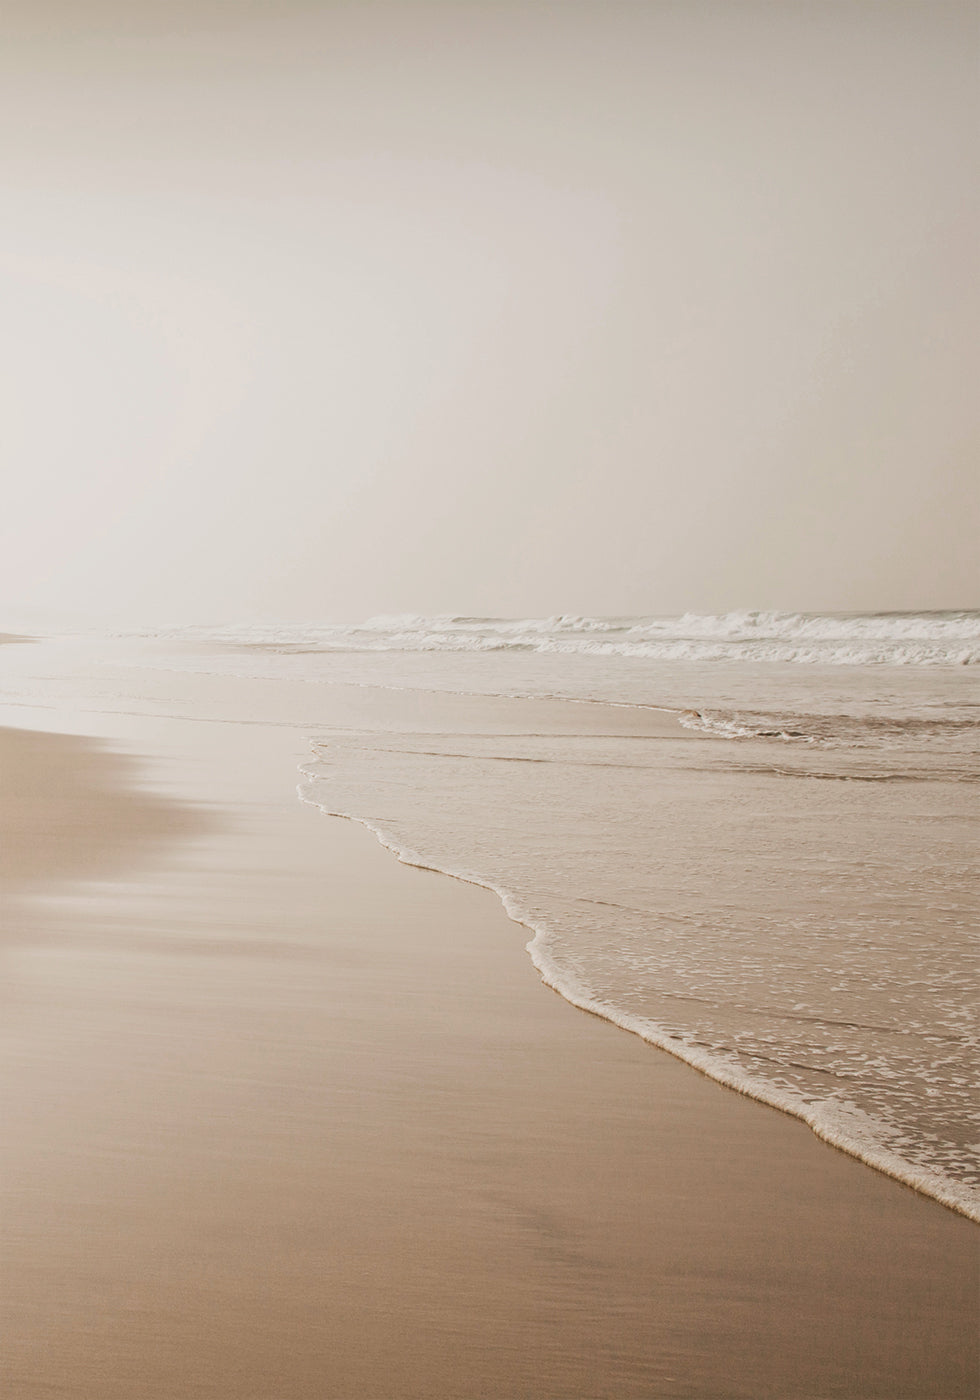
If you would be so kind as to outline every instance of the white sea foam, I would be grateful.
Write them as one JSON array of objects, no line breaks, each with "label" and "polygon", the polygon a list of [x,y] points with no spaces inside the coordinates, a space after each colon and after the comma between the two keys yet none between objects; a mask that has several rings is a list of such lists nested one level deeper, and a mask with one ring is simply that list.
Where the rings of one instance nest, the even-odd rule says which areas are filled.
[{"label": "white sea foam", "polygon": [[676,617],[596,618],[562,615],[541,619],[498,619],[455,616],[385,615],[357,624],[280,624],[171,629],[157,635],[216,640],[229,644],[288,650],[446,652],[514,651],[693,662],[775,662],[839,666],[868,665],[936,666],[980,663],[980,612],[832,615],[742,611],[718,615],[686,614]]},{"label": "white sea foam", "polygon": [[679,722],[683,727],[721,738],[777,738],[787,742],[815,743],[817,738],[811,734],[806,734],[783,727],[773,727],[772,720],[750,723],[737,716],[692,710],[686,711],[679,716]]}]

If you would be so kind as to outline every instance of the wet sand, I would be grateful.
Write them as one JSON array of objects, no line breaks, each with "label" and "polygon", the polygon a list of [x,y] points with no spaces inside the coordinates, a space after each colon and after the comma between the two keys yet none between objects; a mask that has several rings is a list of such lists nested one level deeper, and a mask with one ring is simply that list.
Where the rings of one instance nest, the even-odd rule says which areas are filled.
[{"label": "wet sand", "polygon": [[28,833],[6,845],[1,1213],[3,1393],[12,1400],[62,1395],[77,1400],[381,1400],[385,1398],[816,1397],[971,1397],[977,1392],[977,1227],[824,1145],[801,1124],[724,1089],[616,1028],[573,1009],[539,984],[516,928],[491,893],[398,865],[361,827],[324,817],[295,799],[296,766],[309,750],[296,730],[151,719],[126,721],[126,747],[153,760],[145,772],[112,747],[61,734],[0,733],[5,774],[0,831]]}]

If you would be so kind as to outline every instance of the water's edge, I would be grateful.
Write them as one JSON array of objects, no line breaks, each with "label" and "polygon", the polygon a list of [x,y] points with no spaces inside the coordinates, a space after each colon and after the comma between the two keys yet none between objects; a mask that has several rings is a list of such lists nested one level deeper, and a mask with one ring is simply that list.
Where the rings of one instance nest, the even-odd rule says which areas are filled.
[{"label": "water's edge", "polygon": [[860,1110],[842,1105],[817,1108],[764,1082],[753,1079],[720,1057],[667,1032],[654,1022],[625,1014],[592,996],[589,990],[563,973],[549,954],[547,928],[532,923],[523,913],[513,893],[478,874],[444,869],[410,848],[404,846],[369,818],[330,808],[313,795],[316,777],[300,764],[305,781],[297,786],[299,801],[312,806],[327,816],[351,821],[365,827],[401,864],[446,876],[490,891],[498,897],[509,919],[533,934],[525,947],[543,982],[570,1004],[615,1025],[680,1060],[721,1085],[806,1123],[818,1138],[897,1181],[980,1225],[980,1204],[971,1193],[933,1172],[916,1169],[895,1154],[866,1142],[849,1130],[848,1118],[869,1122]]}]

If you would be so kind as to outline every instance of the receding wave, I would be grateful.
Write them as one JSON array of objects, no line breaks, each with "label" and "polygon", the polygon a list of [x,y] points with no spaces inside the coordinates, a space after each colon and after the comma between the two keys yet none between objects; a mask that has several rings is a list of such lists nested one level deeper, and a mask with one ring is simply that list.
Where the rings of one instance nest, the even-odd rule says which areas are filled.
[{"label": "receding wave", "polygon": [[500,619],[462,616],[383,615],[358,624],[284,624],[175,629],[159,635],[206,638],[231,644],[288,651],[528,652],[676,661],[723,662],[773,662],[841,666],[868,665],[938,666],[980,664],[980,611],[840,615],[739,611],[724,614],[606,618],[565,615],[536,619]]},{"label": "receding wave", "polygon": [[[495,892],[510,918],[532,932],[526,948],[544,983],[573,1005],[609,1021],[681,1059],[723,1085],[803,1120],[824,1141],[980,1223],[980,1196],[967,1184],[895,1150],[882,1123],[850,1100],[830,1097],[815,1100],[757,1072],[748,1073],[735,1055],[706,1043],[697,1035],[632,1013],[601,996],[580,976],[563,966],[555,951],[553,931],[513,890],[473,868],[461,868],[406,845],[396,834],[369,817],[331,805],[318,782],[320,764],[301,765],[305,780],[298,788],[299,799],[319,808],[324,814],[351,820],[367,828],[403,864],[440,873]],[[827,1025],[851,1026],[851,1022],[828,1022],[825,1017],[803,1017]]]}]

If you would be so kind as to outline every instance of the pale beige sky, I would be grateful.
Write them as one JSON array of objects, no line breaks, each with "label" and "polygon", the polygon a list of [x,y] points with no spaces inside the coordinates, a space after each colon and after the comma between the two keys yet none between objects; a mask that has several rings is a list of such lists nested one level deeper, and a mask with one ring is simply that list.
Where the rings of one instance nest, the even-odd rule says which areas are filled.
[{"label": "pale beige sky", "polygon": [[7,3],[0,19],[0,246],[3,508],[0,524],[0,611],[13,618],[39,608],[113,620],[330,619],[397,611],[529,614],[978,606],[979,475],[976,451],[976,6],[932,0],[770,0],[525,3],[169,3]]}]

